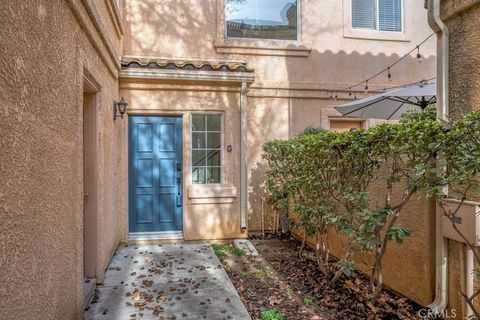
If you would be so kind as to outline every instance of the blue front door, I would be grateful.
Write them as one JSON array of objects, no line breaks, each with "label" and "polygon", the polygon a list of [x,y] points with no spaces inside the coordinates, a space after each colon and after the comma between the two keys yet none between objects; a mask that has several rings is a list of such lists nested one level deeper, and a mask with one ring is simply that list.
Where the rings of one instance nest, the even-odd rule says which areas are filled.
[{"label": "blue front door", "polygon": [[182,118],[171,116],[129,116],[129,232],[138,232],[182,231]]}]

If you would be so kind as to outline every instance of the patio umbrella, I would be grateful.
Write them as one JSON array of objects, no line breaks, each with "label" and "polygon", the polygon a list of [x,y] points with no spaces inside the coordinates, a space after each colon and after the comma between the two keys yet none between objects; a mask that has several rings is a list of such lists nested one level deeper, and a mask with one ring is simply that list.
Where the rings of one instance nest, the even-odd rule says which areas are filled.
[{"label": "patio umbrella", "polygon": [[409,110],[415,109],[424,110],[428,105],[436,102],[436,84],[422,80],[421,82],[381,93],[376,95],[370,96],[363,99],[357,100],[335,107],[343,116],[347,116],[378,119],[399,120],[402,114]]}]

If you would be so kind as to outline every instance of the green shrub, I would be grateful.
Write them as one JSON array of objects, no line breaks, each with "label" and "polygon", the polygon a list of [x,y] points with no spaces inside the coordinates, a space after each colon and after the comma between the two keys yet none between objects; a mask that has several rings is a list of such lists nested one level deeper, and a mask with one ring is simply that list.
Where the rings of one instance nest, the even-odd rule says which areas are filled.
[{"label": "green shrub", "polygon": [[240,257],[244,257],[247,253],[242,249],[233,247],[232,245],[228,244],[212,244],[212,249],[213,247],[214,252],[219,259],[219,260],[223,261],[229,255],[226,253],[230,253]]},{"label": "green shrub", "polygon": [[274,309],[269,309],[262,312],[261,311],[261,316],[262,320],[283,320],[284,317],[282,313]]},{"label": "green shrub", "polygon": [[[425,188],[433,183],[431,178],[435,171],[435,160],[442,147],[445,134],[440,123],[435,120],[435,113],[431,108],[424,112],[411,112],[404,116],[398,125],[385,124],[370,128],[339,133],[309,128],[300,135],[287,140],[275,140],[265,143],[263,147],[263,158],[268,165],[266,186],[269,192],[269,204],[280,214],[295,214],[296,218],[292,226],[303,233],[302,249],[308,236],[315,236],[317,261],[319,269],[334,282],[342,274],[351,275],[356,267],[351,258],[357,251],[372,253],[375,258],[371,267],[374,286],[373,299],[377,297],[383,288],[382,261],[389,242],[402,243],[412,232],[397,222],[404,207],[414,195],[425,193]],[[327,231],[332,228],[345,237],[343,257],[335,264],[331,263],[329,251]],[[372,184],[385,186],[383,199],[372,198],[370,192]]]},{"label": "green shrub", "polygon": [[213,249],[215,254],[219,259],[220,261],[224,260],[227,256],[227,255],[224,249],[224,245],[218,244],[213,244],[211,245]]}]

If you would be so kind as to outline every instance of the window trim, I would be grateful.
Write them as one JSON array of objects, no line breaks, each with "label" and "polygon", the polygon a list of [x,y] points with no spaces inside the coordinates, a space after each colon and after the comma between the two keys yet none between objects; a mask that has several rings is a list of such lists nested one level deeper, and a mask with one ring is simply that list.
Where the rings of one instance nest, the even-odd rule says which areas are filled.
[{"label": "window trim", "polygon": [[[190,184],[195,187],[202,186],[224,186],[225,180],[224,154],[224,134],[225,136],[224,127],[224,122],[225,117],[223,112],[217,112],[200,111],[196,112],[190,112],[190,144],[189,148],[190,154],[190,165],[189,163],[190,171]],[[220,115],[221,117],[220,145],[220,183],[194,183],[193,178],[193,132],[193,115]],[[203,167],[206,169],[209,166],[207,165]],[[205,170],[205,176],[208,174]],[[205,150],[209,150],[206,147]],[[211,131],[214,132],[219,132],[217,131]],[[209,131],[205,131],[206,133]]]},{"label": "window trim", "polygon": [[217,53],[232,54],[237,54],[277,56],[285,56],[308,57],[312,49],[312,44],[304,41],[302,18],[306,16],[308,3],[304,0],[297,0],[297,40],[256,39],[254,38],[226,38],[226,31],[225,0],[216,0],[216,12],[217,16],[216,23],[216,37],[213,44],[216,49]]},{"label": "window trim", "polygon": [[379,9],[376,10],[376,29],[371,29],[353,28],[352,23],[352,0],[343,0],[343,34],[344,38],[391,41],[410,42],[413,36],[411,29],[407,28],[408,24],[406,23],[408,14],[410,11],[412,5],[409,1],[401,0],[401,15],[402,31],[383,31],[379,30],[379,25],[378,21]]}]

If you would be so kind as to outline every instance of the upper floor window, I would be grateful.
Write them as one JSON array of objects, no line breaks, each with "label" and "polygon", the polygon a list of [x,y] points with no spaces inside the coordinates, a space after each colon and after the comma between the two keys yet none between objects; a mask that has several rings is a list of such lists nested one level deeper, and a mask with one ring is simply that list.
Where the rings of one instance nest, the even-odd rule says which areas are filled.
[{"label": "upper floor window", "polygon": [[225,0],[226,33],[226,37],[241,38],[268,39],[291,40],[297,40],[297,21],[298,19],[297,0]]},{"label": "upper floor window", "polygon": [[356,29],[366,29],[384,31],[402,32],[402,0],[352,0],[352,27]]}]

